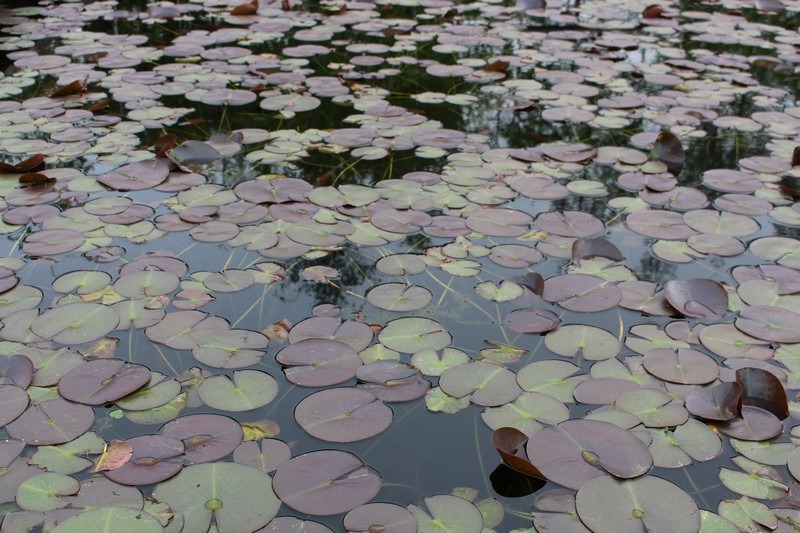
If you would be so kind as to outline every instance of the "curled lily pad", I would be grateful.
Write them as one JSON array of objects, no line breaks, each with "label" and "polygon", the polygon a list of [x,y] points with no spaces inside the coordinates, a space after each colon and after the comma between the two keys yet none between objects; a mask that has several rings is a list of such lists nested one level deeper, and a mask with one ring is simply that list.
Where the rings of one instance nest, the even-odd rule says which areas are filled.
[{"label": "curled lily pad", "polygon": [[153,497],[168,504],[174,512],[182,514],[184,521],[184,530],[203,531],[207,530],[213,517],[219,531],[255,531],[266,525],[277,513],[280,506],[280,501],[273,492],[272,483],[268,475],[254,468],[235,463],[217,462],[218,463],[192,465],[185,468],[176,476],[157,485],[153,492]]},{"label": "curled lily pad", "polygon": [[527,444],[526,449],[530,461],[550,480],[569,488],[578,489],[591,479],[603,477],[608,473],[621,478],[632,478],[640,476],[649,471],[652,465],[652,457],[646,446],[636,437],[627,431],[607,422],[579,419],[573,419],[538,431],[531,436]]},{"label": "curled lily pad", "polygon": [[699,278],[687,280],[670,280],[665,284],[664,293],[668,301],[675,309],[688,316],[702,318],[723,316],[728,306],[728,299],[725,290],[719,283],[709,279]]},{"label": "curled lily pad", "polygon": [[738,416],[741,410],[742,394],[743,387],[737,382],[724,382],[713,386],[701,389],[695,389],[688,394],[685,401],[686,408],[694,415],[705,419],[723,421],[730,420]]},{"label": "curled lily pad", "polygon": [[300,512],[315,515],[333,515],[349,511],[367,502],[380,491],[381,477],[357,457],[347,452],[335,450],[323,450],[300,455],[282,464],[273,476],[273,485],[275,492],[283,503]]}]

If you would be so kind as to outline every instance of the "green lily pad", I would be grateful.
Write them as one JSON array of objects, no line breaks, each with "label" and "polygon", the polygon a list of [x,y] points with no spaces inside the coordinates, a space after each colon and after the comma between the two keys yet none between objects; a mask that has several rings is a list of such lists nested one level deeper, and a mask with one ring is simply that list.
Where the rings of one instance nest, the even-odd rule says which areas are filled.
[{"label": "green lily pad", "polygon": [[453,348],[445,347],[438,354],[436,350],[426,348],[414,353],[411,358],[411,363],[426,376],[439,376],[446,370],[451,367],[466,363],[470,361],[469,356],[460,350]]},{"label": "green lily pad", "polygon": [[419,533],[434,533],[444,531],[457,531],[461,533],[479,533],[483,528],[483,518],[477,507],[467,500],[456,496],[446,495],[434,495],[424,499],[427,511],[415,505],[409,505],[408,510],[417,518]]},{"label": "green lily pad", "polygon": [[591,326],[579,325],[564,325],[555,330],[548,333],[545,338],[545,345],[553,352],[564,357],[574,357],[579,355],[588,360],[601,360],[613,357],[619,352],[620,346],[619,340],[609,332],[603,329]]},{"label": "green lily pad", "polygon": [[167,403],[176,397],[181,392],[181,384],[174,378],[170,378],[158,372],[151,372],[149,383],[143,386],[138,390],[128,395],[118,399],[114,402],[121,408],[127,410],[146,410],[161,406]]},{"label": "green lily pad", "polygon": [[116,506],[87,510],[58,524],[52,531],[59,533],[76,533],[88,531],[103,533],[157,533],[162,532],[163,528],[157,520],[142,510]]},{"label": "green lily pad", "polygon": [[489,407],[502,405],[512,401],[523,392],[517,383],[515,374],[507,368],[491,363],[479,361],[473,361],[468,363],[449,368],[441,376],[439,380],[439,387],[449,395],[460,398],[469,395],[470,401],[475,404]]},{"label": "green lily pad", "polygon": [[105,441],[92,432],[87,432],[74,440],[57,446],[39,446],[29,462],[51,472],[66,474],[73,474],[84,470],[94,464],[84,456],[91,454],[101,454],[105,447]]},{"label": "green lily pad", "polygon": [[741,456],[733,458],[733,462],[743,470],[743,472],[721,467],[719,475],[721,483],[736,493],[758,499],[776,499],[784,497],[790,489],[781,481],[781,477],[776,468],[761,464]]},{"label": "green lily pad", "polygon": [[269,374],[256,370],[238,370],[233,372],[233,380],[223,375],[213,376],[203,381],[199,389],[200,398],[207,406],[226,411],[235,412],[255,410],[268,404],[276,395],[278,391],[278,384]]},{"label": "green lily pad", "polygon": [[31,330],[42,338],[49,339],[62,344],[77,344],[94,341],[104,336],[116,327],[120,321],[119,315],[112,309],[104,305],[93,303],[69,303],[49,309],[31,323]]},{"label": "green lily pad", "polygon": [[746,496],[736,500],[722,500],[719,504],[718,511],[720,515],[728,520],[742,531],[751,532],[756,532],[762,529],[760,526],[764,526],[769,530],[775,530],[778,525],[778,520],[774,512],[764,504],[754,500]]},{"label": "green lily pad", "polygon": [[378,336],[379,341],[387,347],[405,353],[415,353],[425,349],[439,350],[449,345],[452,339],[451,335],[447,332],[439,322],[428,318],[416,317],[407,317],[390,321]]},{"label": "green lily pad", "polygon": [[76,479],[67,475],[56,473],[45,473],[30,478],[22,482],[17,489],[16,502],[23,509],[31,511],[48,511],[65,507],[70,503],[66,496],[76,494],[80,488],[80,482]]},{"label": "green lily pad", "polygon": [[479,283],[475,288],[476,293],[484,298],[497,302],[503,302],[515,300],[524,294],[524,289],[519,285],[509,280],[503,280],[499,285],[492,281],[487,281]]},{"label": "green lily pad", "polygon": [[218,463],[192,465],[185,468],[176,476],[157,485],[153,491],[153,497],[159,501],[167,503],[175,513],[182,513],[184,521],[184,531],[207,531],[213,517],[219,531],[255,531],[266,525],[277,513],[280,506],[280,501],[273,492],[272,481],[268,475],[254,468],[235,463],[217,462]]},{"label": "green lily pad", "polygon": [[656,477],[648,476],[632,480],[618,480],[610,476],[602,476],[588,481],[579,488],[576,497],[576,509],[581,520],[593,531],[613,531],[621,533],[648,531],[663,531],[692,533],[698,531],[700,526],[700,511],[690,496],[671,482]]}]

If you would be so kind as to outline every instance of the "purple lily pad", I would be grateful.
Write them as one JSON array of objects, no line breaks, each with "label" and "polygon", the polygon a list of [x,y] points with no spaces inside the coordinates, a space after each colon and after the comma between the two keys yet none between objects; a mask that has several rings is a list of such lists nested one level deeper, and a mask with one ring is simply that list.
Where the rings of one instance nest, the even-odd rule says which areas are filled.
[{"label": "purple lily pad", "polygon": [[723,316],[727,310],[728,300],[726,291],[719,283],[709,279],[698,278],[687,280],[670,280],[665,284],[664,291],[665,297],[674,308],[687,316],[700,318],[719,317]]},{"label": "purple lily pad", "polygon": [[337,388],[319,391],[303,399],[295,408],[294,416],[299,425],[311,435],[322,440],[330,442],[354,442],[374,436],[388,428],[391,423],[393,414],[391,409],[369,392],[352,388]]},{"label": "purple lily pad", "polygon": [[298,512],[315,515],[332,515],[347,512],[367,502],[380,491],[381,477],[357,457],[347,452],[335,450],[323,450],[300,455],[282,464],[273,476],[273,489],[282,502]]},{"label": "purple lily pad", "polygon": [[149,383],[151,376],[150,370],[145,366],[126,362],[118,359],[98,359],[86,362],[72,369],[63,376],[59,382],[58,389],[60,394],[65,398],[72,401],[89,405],[99,405],[114,401],[134,392],[141,387]]},{"label": "purple lily pad", "polygon": [[161,482],[177,474],[184,467],[180,460],[169,461],[167,460],[182,455],[184,451],[184,443],[178,439],[162,435],[142,435],[126,440],[132,449],[132,454],[128,462],[115,469],[104,471],[106,477],[117,483],[135,486]]},{"label": "purple lily pad", "polygon": [[187,460],[194,462],[201,463],[217,461],[235,450],[242,440],[243,432],[240,424],[233,419],[224,416],[212,414],[198,414],[180,417],[165,424],[160,430],[160,434],[183,441],[185,448],[184,454]]},{"label": "purple lily pad", "polygon": [[573,419],[539,430],[530,437],[526,446],[526,451],[531,463],[535,466],[550,480],[572,489],[578,489],[589,480],[611,474],[620,478],[635,478],[648,472],[652,465],[652,456],[644,443],[631,433],[608,422],[580,419]]}]

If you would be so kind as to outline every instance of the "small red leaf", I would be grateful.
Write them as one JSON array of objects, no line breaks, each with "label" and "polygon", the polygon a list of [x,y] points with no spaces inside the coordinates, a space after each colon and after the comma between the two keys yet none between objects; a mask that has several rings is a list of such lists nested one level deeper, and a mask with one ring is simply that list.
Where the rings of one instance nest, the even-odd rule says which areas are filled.
[{"label": "small red leaf", "polygon": [[106,446],[103,452],[96,462],[93,472],[99,472],[105,470],[113,470],[122,466],[128,462],[132,455],[132,446],[125,441],[117,440],[112,440]]}]

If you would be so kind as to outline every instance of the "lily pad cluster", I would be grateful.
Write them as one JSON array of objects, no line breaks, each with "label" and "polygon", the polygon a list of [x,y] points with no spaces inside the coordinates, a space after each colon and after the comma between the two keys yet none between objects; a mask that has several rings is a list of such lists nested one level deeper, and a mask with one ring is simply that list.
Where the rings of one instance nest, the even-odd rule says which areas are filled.
[{"label": "lily pad cluster", "polygon": [[[8,63],[0,79],[0,232],[7,237],[0,269],[0,456],[3,529],[154,531],[475,531],[507,530],[520,509],[533,510],[517,531],[776,531],[798,521],[796,485],[800,480],[796,392],[800,387],[800,207],[800,111],[798,100],[798,8],[778,0],[695,5],[442,0],[152,2],[121,1],[100,3],[62,2],[3,10],[1,46]],[[480,449],[523,477],[525,504],[509,499],[514,485],[491,478],[496,496],[457,486],[449,493],[396,495],[388,458],[370,452],[412,415],[456,425],[456,411],[475,414]],[[418,446],[460,447],[462,442],[428,442],[420,432]],[[459,463],[454,478],[473,466]]]}]

